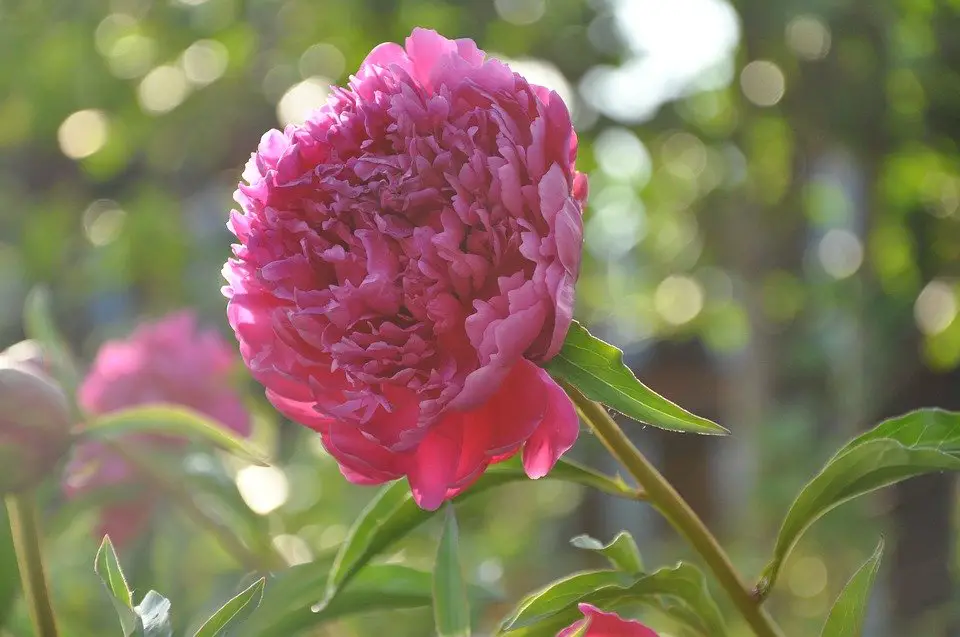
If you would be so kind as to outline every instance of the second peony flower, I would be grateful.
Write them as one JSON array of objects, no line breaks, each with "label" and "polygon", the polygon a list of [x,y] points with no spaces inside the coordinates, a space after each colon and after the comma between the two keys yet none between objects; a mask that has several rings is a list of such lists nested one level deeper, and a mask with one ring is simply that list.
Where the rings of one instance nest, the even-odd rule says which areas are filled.
[{"label": "second peony flower", "polygon": [[387,42],[372,50],[346,88],[340,88],[301,125],[266,133],[244,172],[229,225],[239,242],[224,270],[229,320],[240,342],[241,355],[277,410],[316,431],[348,480],[372,485],[406,477],[419,506],[433,510],[465,489],[489,467],[520,452],[529,477],[541,478],[576,441],[579,426],[574,408],[562,390],[538,365],[557,354],[570,327],[581,254],[587,179],[574,168],[577,143],[567,108],[556,93],[532,84],[468,40],[449,40],[430,30],[416,29],[403,46]]}]

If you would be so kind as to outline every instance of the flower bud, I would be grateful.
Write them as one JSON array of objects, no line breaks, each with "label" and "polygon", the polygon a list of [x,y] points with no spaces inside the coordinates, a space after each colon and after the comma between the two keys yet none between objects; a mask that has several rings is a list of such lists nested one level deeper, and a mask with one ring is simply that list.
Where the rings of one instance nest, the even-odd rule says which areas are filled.
[{"label": "flower bud", "polygon": [[53,372],[52,365],[50,358],[44,350],[40,343],[34,340],[24,340],[13,345],[0,353],[0,357],[18,363],[29,365],[38,370],[46,374],[50,374]]},{"label": "flower bud", "polygon": [[70,430],[73,423],[67,398],[59,386],[42,371],[32,364],[15,360],[2,353],[0,357],[0,494],[22,491],[34,486],[53,470],[70,445]]}]

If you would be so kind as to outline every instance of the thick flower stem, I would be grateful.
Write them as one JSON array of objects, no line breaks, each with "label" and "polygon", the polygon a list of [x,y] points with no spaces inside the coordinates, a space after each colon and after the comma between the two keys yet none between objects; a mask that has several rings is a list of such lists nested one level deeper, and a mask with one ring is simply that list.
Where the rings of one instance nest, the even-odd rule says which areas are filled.
[{"label": "thick flower stem", "polygon": [[782,632],[762,606],[761,601],[752,596],[750,590],[739,577],[725,552],[701,520],[670,484],[632,443],[608,413],[603,406],[587,398],[569,383],[562,382],[564,389],[572,399],[586,422],[608,450],[626,469],[645,491],[648,499],[701,556],[758,637],[782,637]]},{"label": "thick flower stem", "polygon": [[13,541],[25,599],[27,603],[36,637],[57,637],[57,628],[44,569],[39,526],[34,496],[32,492],[6,496],[6,504]]}]

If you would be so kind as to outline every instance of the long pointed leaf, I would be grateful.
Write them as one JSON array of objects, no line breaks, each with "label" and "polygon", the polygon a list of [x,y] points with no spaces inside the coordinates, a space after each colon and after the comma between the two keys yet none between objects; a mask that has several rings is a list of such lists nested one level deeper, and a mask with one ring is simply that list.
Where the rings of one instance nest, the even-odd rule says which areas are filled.
[{"label": "long pointed leaf", "polygon": [[[317,608],[323,608],[352,577],[371,559],[434,515],[435,512],[421,510],[414,501],[406,482],[396,482],[382,488],[357,519],[340,549],[330,571],[323,597]],[[610,494],[631,499],[639,499],[638,493],[621,480],[610,478],[570,461],[560,460],[551,472],[544,479],[567,481],[593,487]],[[462,501],[495,487],[509,483],[528,479],[517,458],[490,467],[482,477],[455,501]]]},{"label": "long pointed leaf", "polygon": [[633,577],[621,571],[591,571],[580,573],[551,584],[524,599],[510,616],[505,619],[498,634],[513,637],[553,637],[561,629],[574,623],[580,615],[577,604],[585,602],[606,610],[611,610],[641,604],[659,608],[673,616],[706,637],[722,637],[726,632],[722,616],[710,594],[703,573],[690,564],[681,563],[672,568],[663,568],[651,573]]},{"label": "long pointed leaf", "polygon": [[820,637],[858,637],[862,635],[863,625],[873,584],[880,567],[880,563],[884,548],[884,542],[882,537],[873,554],[857,571],[851,578],[842,591],[831,610]]},{"label": "long pointed leaf", "polygon": [[559,354],[550,360],[545,367],[552,376],[565,380],[575,386],[590,399],[597,401],[637,421],[668,430],[704,434],[721,435],[729,433],[725,428],[705,418],[695,415],[661,396],[640,382],[631,370],[624,364],[622,351],[590,334],[581,324],[573,321]]},{"label": "long pointed leaf", "polygon": [[446,507],[444,526],[439,545],[434,569],[433,598],[435,625],[439,637],[470,637],[471,632],[469,608],[459,555],[459,533],[453,508],[449,503]]},{"label": "long pointed leaf", "polygon": [[131,594],[114,548],[108,536],[105,536],[96,556],[94,569],[106,588],[119,619],[125,637],[130,637],[143,628],[138,614],[134,609]]},{"label": "long pointed leaf", "polygon": [[244,622],[259,605],[262,599],[266,579],[262,578],[227,602],[199,628],[193,637],[220,637],[226,635],[227,628],[235,628]]},{"label": "long pointed leaf", "polygon": [[960,471],[960,413],[926,408],[884,422],[844,446],[802,490],[788,511],[777,538],[773,558],[764,571],[757,586],[758,593],[764,597],[775,583],[783,562],[806,530],[824,514],[847,501],[914,476],[941,471]]}]

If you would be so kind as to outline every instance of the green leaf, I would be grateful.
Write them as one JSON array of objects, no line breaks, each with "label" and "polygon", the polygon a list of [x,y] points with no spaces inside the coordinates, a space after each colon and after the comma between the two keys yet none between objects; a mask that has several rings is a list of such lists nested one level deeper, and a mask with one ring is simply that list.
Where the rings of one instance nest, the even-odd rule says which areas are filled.
[{"label": "green leaf", "polygon": [[121,624],[124,637],[129,637],[138,633],[143,627],[136,611],[133,606],[132,597],[115,551],[109,536],[105,536],[95,558],[95,572],[100,578],[108,592]]},{"label": "green leaf", "polygon": [[820,473],[805,486],[789,509],[778,535],[773,558],[764,571],[757,586],[757,593],[764,597],[774,585],[783,562],[802,535],[818,518],[839,505],[857,497],[915,476],[931,472],[960,470],[960,413],[925,408],[887,421],[852,441],[828,461]]},{"label": "green leaf", "polygon": [[267,465],[264,455],[249,443],[224,426],[195,411],[179,405],[158,404],[134,407],[106,414],[86,424],[80,433],[81,437],[91,439],[113,439],[137,432],[165,433],[203,440],[240,456],[259,465]]},{"label": "green leaf", "polygon": [[433,602],[435,625],[438,637],[470,637],[471,633],[469,608],[459,555],[459,534],[453,506],[447,503],[443,530],[440,540],[434,569],[433,592]]},{"label": "green leaf", "polygon": [[261,578],[252,585],[234,597],[225,604],[199,628],[193,637],[219,637],[225,635],[228,628],[235,628],[244,622],[259,605],[263,596],[265,579]]},{"label": "green leaf", "polygon": [[139,617],[142,624],[142,632],[138,633],[138,637],[173,637],[173,629],[170,614],[170,601],[155,591],[151,590],[145,596],[139,605],[134,609]]},{"label": "green leaf", "polygon": [[844,587],[831,610],[820,637],[856,637],[862,635],[863,625],[870,597],[872,587],[879,568],[884,546],[883,538],[881,538],[872,556],[861,566]]},{"label": "green leaf", "polygon": [[39,286],[31,290],[24,303],[23,319],[25,336],[39,343],[45,356],[49,356],[53,370],[53,375],[60,384],[69,400],[73,401],[80,381],[80,374],[66,339],[61,334],[54,321],[49,291],[45,287]]},{"label": "green leaf", "polygon": [[[402,480],[383,487],[356,520],[341,548],[329,573],[323,599],[316,608],[323,608],[356,573],[375,556],[434,515],[435,512],[421,510],[414,501],[407,484]],[[606,493],[632,499],[638,499],[637,493],[620,479],[613,479],[570,461],[561,459],[550,473],[544,479],[567,481],[595,488]],[[460,502],[492,488],[516,481],[528,480],[519,459],[514,459],[491,466],[479,480],[455,500]]]},{"label": "green leaf", "polygon": [[574,320],[559,353],[544,366],[552,376],[566,381],[578,388],[588,398],[600,402],[632,419],[667,430],[716,435],[721,435],[729,433],[726,429],[711,421],[691,413],[661,396],[641,383],[624,363],[622,351],[590,334],[582,325]]},{"label": "green leaf", "polygon": [[630,574],[637,575],[643,572],[643,565],[639,550],[632,536],[627,531],[621,531],[609,544],[604,545],[596,539],[587,535],[581,535],[571,539],[571,543],[574,547],[599,553],[608,559],[614,567]]},{"label": "green leaf", "polygon": [[620,571],[591,571],[579,573],[551,584],[523,600],[512,614],[502,622],[500,634],[506,634],[512,637],[553,637],[559,630],[576,622],[580,615],[577,606],[581,603],[589,603],[607,611],[642,604],[658,608],[670,614],[705,636],[720,637],[726,633],[722,616],[710,594],[703,573],[690,564],[681,563],[672,568],[662,568],[653,573],[632,576]]},{"label": "green leaf", "polygon": [[911,448],[932,448],[960,457],[960,412],[953,412],[936,408],[926,408],[913,411],[884,421],[850,441],[833,456],[835,458],[868,441],[878,439],[893,439]]},{"label": "green leaf", "polygon": [[[285,637],[307,631],[330,621],[349,615],[384,610],[429,607],[432,602],[433,574],[398,564],[368,564],[339,593],[334,600],[317,613],[310,610],[317,598],[317,583],[325,580],[332,563],[332,555],[284,570],[268,581],[263,601],[259,609],[238,631],[238,637]],[[477,586],[469,586],[471,600],[483,603],[497,597],[493,592]]]}]

